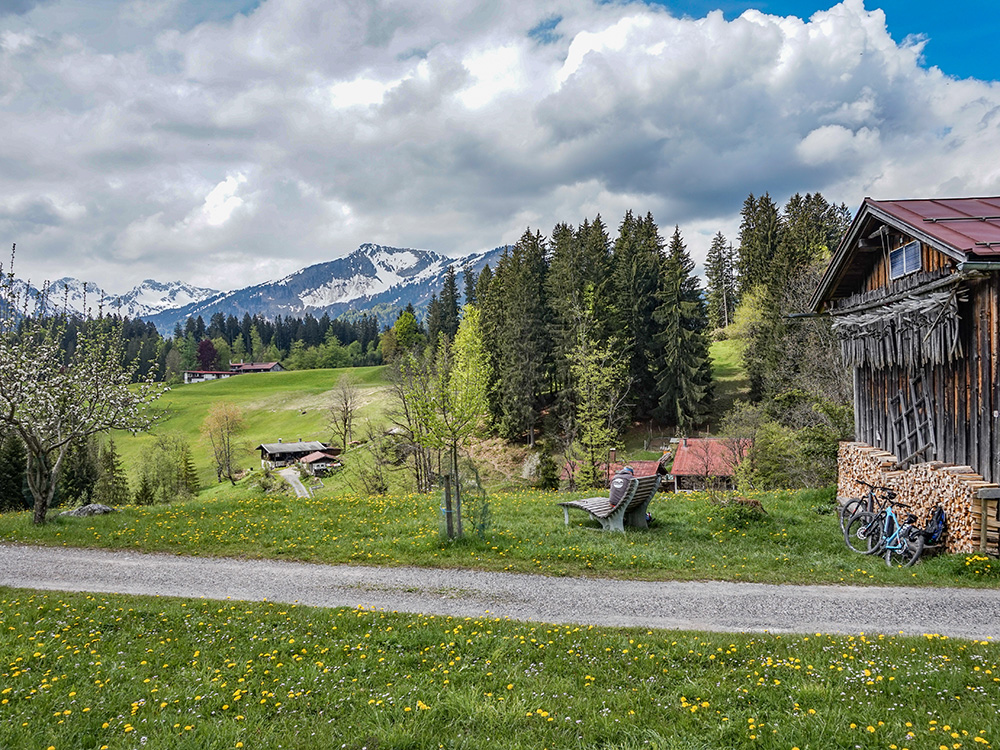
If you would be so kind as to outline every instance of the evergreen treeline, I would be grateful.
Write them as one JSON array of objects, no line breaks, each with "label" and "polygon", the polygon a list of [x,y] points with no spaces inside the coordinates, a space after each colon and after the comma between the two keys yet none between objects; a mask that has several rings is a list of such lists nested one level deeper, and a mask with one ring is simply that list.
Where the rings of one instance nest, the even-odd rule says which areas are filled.
[{"label": "evergreen treeline", "polygon": [[[540,435],[561,445],[563,453],[581,452],[582,466],[616,443],[622,427],[634,419],[652,419],[687,432],[705,420],[712,398],[706,299],[679,228],[665,241],[652,215],[626,213],[613,240],[600,215],[577,226],[560,222],[548,237],[528,228],[516,244],[507,247],[493,269],[487,266],[475,279],[466,273],[464,299],[482,312],[482,330],[492,378],[487,391],[493,426],[501,436],[533,445]],[[453,336],[459,322],[458,283],[451,269],[441,293],[431,301],[425,328],[407,311],[383,337],[383,354],[390,360],[398,351],[431,345]]]},{"label": "evergreen treeline", "polygon": [[[465,302],[481,310],[483,335],[491,374],[488,397],[493,429],[504,438],[533,445],[540,436],[578,470],[582,484],[600,481],[593,473],[629,423],[648,420],[689,435],[705,424],[713,398],[709,338],[738,337],[751,388],[749,403],[738,403],[726,419],[725,430],[733,437],[750,437],[756,445],[744,477],[750,486],[798,486],[830,482],[837,440],[851,437],[851,389],[828,320],[803,315],[830,254],[851,221],[847,207],[829,204],[820,193],[792,196],[782,209],[766,194],[744,201],[737,246],[719,232],[713,239],[705,262],[706,289],[702,288],[679,226],[665,239],[651,214],[625,213],[613,238],[600,216],[576,226],[559,222],[548,237],[530,228],[504,252],[495,267],[464,279]],[[424,347],[432,349],[452,337],[459,324],[458,282],[451,268],[443,289],[431,302],[425,327],[407,310],[383,336],[382,354],[391,361],[399,352]]]},{"label": "evergreen treeline", "polygon": [[185,370],[228,370],[230,362],[261,362],[280,361],[287,369],[308,369],[374,365],[382,363],[379,348],[379,326],[375,316],[364,314],[353,320],[331,319],[326,313],[318,319],[309,313],[300,319],[282,315],[272,320],[259,315],[250,316],[247,312],[241,319],[216,312],[207,325],[201,317],[188,318],[184,327],[178,324],[168,342],[176,355],[165,355],[165,379],[173,379]]}]

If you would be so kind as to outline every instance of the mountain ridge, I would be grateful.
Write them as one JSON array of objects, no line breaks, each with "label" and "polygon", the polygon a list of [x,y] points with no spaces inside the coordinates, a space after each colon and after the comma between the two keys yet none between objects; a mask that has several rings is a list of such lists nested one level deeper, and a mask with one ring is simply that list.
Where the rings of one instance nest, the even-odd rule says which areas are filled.
[{"label": "mountain ridge", "polygon": [[[153,323],[162,334],[168,335],[189,317],[201,315],[206,321],[216,313],[241,317],[245,314],[269,317],[286,316],[361,314],[369,311],[383,323],[392,323],[394,311],[410,305],[423,312],[433,295],[441,290],[449,265],[459,274],[467,269],[477,275],[486,264],[494,265],[506,246],[455,258],[448,257],[434,251],[364,243],[349,255],[304,267],[282,278],[228,291],[221,291],[198,287],[177,281],[165,283],[147,279],[125,294],[103,298],[104,309]],[[101,298],[96,285],[65,277],[49,285],[50,311],[66,309],[75,314],[86,315]]]}]

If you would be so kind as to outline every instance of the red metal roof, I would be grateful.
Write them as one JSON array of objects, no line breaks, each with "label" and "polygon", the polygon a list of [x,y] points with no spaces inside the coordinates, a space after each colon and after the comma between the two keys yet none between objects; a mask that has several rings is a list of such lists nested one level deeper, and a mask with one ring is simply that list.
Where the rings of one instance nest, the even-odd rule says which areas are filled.
[{"label": "red metal roof", "polygon": [[734,475],[735,454],[737,446],[732,441],[712,438],[687,438],[678,445],[671,472],[674,476],[708,476],[725,477]]},{"label": "red metal roof", "polygon": [[311,463],[324,460],[332,461],[336,461],[336,456],[324,451],[317,451],[307,455],[300,459],[299,459],[301,463]]},{"label": "red metal roof", "polygon": [[878,201],[868,198],[864,199],[866,205],[879,209],[939,242],[966,255],[983,256],[1000,256],[1000,197],[976,197],[970,198],[887,200]]},{"label": "red metal roof", "polygon": [[639,477],[652,475],[656,473],[659,463],[657,460],[637,460],[629,462],[615,462],[609,465],[608,470],[608,474],[609,478],[626,466],[632,467],[634,476]]},{"label": "red metal roof", "polygon": [[266,363],[241,363],[233,366],[234,370],[240,372],[245,372],[261,370],[269,370],[279,364],[278,362],[270,362]]}]

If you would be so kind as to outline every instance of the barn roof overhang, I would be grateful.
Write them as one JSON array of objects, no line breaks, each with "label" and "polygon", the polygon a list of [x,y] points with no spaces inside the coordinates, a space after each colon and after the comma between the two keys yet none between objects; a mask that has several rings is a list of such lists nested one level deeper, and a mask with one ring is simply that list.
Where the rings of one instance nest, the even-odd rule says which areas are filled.
[{"label": "barn roof overhang", "polygon": [[[971,270],[997,270],[1000,257],[1000,198],[979,198],[879,201],[867,197],[838,246],[810,302],[810,309],[817,312],[833,299],[846,296],[855,290],[864,273],[864,265],[858,262],[861,255],[886,250],[885,241],[890,234],[903,235],[918,240],[954,260],[959,267]],[[972,264],[984,266],[973,269]]]}]

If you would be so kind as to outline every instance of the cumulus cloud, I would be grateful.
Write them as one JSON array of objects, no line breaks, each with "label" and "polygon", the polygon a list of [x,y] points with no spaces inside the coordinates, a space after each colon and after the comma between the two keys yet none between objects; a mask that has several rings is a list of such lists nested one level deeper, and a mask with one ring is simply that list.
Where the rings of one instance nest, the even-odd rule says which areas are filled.
[{"label": "cumulus cloud", "polygon": [[205,6],[189,0],[127,0],[113,14],[103,5],[54,1],[0,6],[0,106],[6,118],[0,146],[0,234],[22,250],[18,263],[33,276],[103,278],[112,292],[148,277],[175,278],[221,288],[259,281],[348,253],[366,240],[463,254],[517,239],[528,224],[547,232],[556,221],[578,222],[599,212],[613,229],[626,208],[653,213],[665,230],[679,223],[697,257],[720,228],[735,240],[738,211],[747,193],[769,191],[779,202],[795,191],[821,191],[831,200],[857,206],[863,198],[1000,193],[999,161],[1000,86],[921,67],[922,38],[893,42],[883,12],[846,0],[805,20],[750,11],[729,21],[718,11],[696,19],[675,17],[660,5],[567,0],[498,4],[489,0],[383,0],[352,3],[317,0],[226,1]]}]

